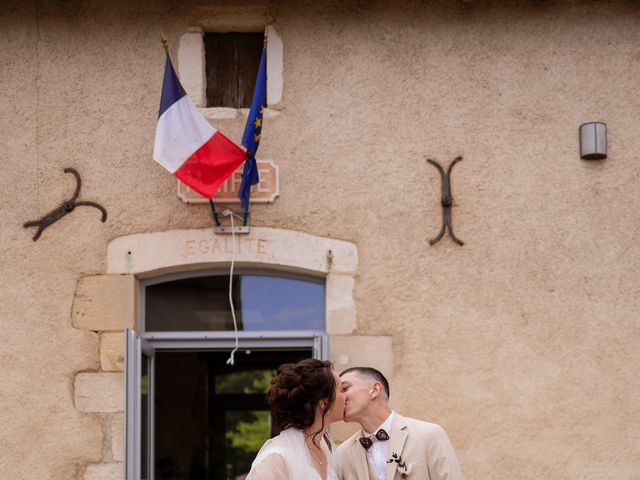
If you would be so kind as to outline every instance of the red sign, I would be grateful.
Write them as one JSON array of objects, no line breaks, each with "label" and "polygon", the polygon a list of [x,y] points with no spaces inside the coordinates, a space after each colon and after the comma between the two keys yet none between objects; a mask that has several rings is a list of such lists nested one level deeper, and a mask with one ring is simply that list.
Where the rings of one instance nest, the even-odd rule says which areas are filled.
[{"label": "red sign", "polygon": [[[250,203],[271,203],[279,194],[279,168],[270,160],[257,160],[260,182],[256,185],[252,186],[251,190]],[[240,199],[237,196],[241,183],[242,177],[243,164],[221,185],[213,200],[220,203],[240,203]],[[208,199],[195,192],[182,182],[178,181],[177,195],[186,203],[207,203]]]}]

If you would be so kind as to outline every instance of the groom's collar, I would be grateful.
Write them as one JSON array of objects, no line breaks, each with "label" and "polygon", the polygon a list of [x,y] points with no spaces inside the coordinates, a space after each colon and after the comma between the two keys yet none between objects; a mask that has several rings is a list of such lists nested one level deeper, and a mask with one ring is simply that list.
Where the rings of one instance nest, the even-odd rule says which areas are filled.
[{"label": "groom's collar", "polygon": [[378,430],[383,429],[388,433],[391,432],[391,429],[394,418],[394,411],[391,411],[391,412],[384,422],[376,428],[375,428],[373,432],[368,432],[363,429],[362,428],[363,435],[368,437],[375,434]]},{"label": "groom's collar", "polygon": [[406,428],[408,426],[407,419],[401,415],[394,411],[393,423],[392,428],[401,430]]}]

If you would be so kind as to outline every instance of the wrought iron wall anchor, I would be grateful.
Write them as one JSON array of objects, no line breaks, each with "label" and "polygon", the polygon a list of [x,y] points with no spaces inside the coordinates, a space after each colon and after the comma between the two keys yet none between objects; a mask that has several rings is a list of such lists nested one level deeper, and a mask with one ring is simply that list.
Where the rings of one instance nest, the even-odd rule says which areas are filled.
[{"label": "wrought iron wall anchor", "polygon": [[76,188],[75,192],[71,198],[49,213],[38,220],[24,223],[23,228],[38,227],[32,241],[37,241],[45,229],[74,210],[76,206],[90,206],[96,208],[102,212],[101,222],[105,222],[107,218],[107,210],[96,202],[88,201],[76,201],[79,195],[81,187],[81,179],[79,173],[74,168],[65,168],[63,172],[73,174],[76,179]]},{"label": "wrought iron wall anchor", "polygon": [[447,229],[453,242],[461,246],[465,243],[457,238],[453,232],[452,223],[452,201],[450,181],[450,176],[453,166],[458,162],[462,160],[462,156],[459,156],[452,161],[445,173],[443,167],[435,161],[427,158],[427,162],[431,164],[437,168],[441,176],[442,186],[442,195],[441,202],[443,209],[443,220],[442,227],[438,235],[429,241],[432,246],[442,239]]}]

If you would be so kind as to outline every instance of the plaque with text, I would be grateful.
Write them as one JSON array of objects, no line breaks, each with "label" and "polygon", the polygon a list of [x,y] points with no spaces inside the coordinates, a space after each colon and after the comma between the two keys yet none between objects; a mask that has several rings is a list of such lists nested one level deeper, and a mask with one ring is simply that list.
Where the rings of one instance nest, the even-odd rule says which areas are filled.
[{"label": "plaque with text", "polygon": [[[251,190],[250,203],[272,203],[279,194],[279,170],[277,165],[271,160],[257,160],[260,182],[256,185],[252,186]],[[213,199],[217,203],[241,203],[237,195],[241,185],[244,162],[220,187]],[[186,203],[207,203],[208,199],[202,196],[178,180],[177,195]]]}]

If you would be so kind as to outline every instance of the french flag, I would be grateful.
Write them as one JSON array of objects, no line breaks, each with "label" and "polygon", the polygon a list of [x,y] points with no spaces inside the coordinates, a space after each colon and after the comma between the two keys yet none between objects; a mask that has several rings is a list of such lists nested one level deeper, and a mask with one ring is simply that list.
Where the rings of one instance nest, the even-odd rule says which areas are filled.
[{"label": "french flag", "polygon": [[245,160],[246,152],[213,127],[209,123],[196,108],[180,84],[167,51],[158,123],[156,130],[153,159],[164,167],[181,181],[205,197],[211,198],[220,186]]}]

